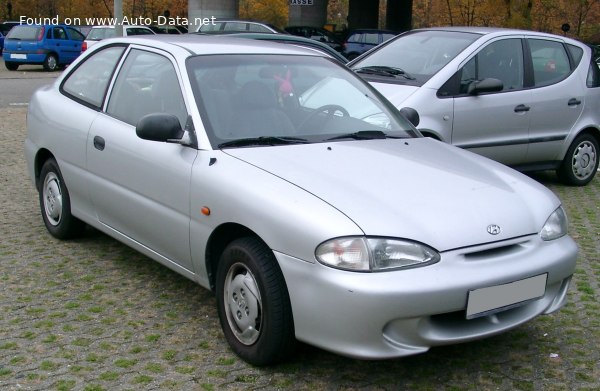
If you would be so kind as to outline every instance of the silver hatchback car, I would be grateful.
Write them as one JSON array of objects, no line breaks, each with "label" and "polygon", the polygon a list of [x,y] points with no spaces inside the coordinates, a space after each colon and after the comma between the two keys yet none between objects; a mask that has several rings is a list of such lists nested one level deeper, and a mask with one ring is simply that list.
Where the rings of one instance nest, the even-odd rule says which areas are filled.
[{"label": "silver hatchback car", "polygon": [[371,83],[397,107],[412,107],[419,112],[421,120],[419,128],[423,134],[472,151],[524,171],[554,169],[565,183],[585,186],[594,176],[599,164],[600,124],[600,71],[590,47],[571,39],[548,34],[517,30],[473,27],[451,27],[416,30],[405,33],[373,50],[351,63],[350,67]]},{"label": "silver hatchback car", "polygon": [[422,136],[365,81],[323,53],[291,46],[240,39],[185,35],[103,40],[84,53],[54,84],[35,92],[29,107],[25,150],[30,175],[39,192],[41,215],[48,231],[61,240],[82,234],[85,222],[216,293],[218,313],[226,339],[237,354],[254,365],[265,365],[288,357],[296,339],[348,356],[363,358],[390,358],[425,352],[430,346],[468,341],[509,330],[539,315],[558,310],[565,302],[578,247],[567,234],[567,219],[558,199],[545,187],[502,164]]}]

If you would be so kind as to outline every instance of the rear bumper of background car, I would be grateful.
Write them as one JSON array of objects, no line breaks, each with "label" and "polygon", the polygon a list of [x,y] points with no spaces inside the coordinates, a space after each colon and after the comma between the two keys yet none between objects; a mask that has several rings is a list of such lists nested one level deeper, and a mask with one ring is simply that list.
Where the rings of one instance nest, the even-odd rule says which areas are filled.
[{"label": "rear bumper of background car", "polygon": [[20,52],[9,51],[5,50],[2,55],[5,62],[10,62],[22,64],[39,64],[43,63],[47,55],[48,51],[46,50],[42,50],[34,52]]},{"label": "rear bumper of background car", "polygon": [[[279,252],[275,253],[284,274],[292,305],[296,335],[298,339],[336,353],[356,358],[379,359],[404,356],[427,351],[432,346],[464,342],[497,334],[515,327],[541,314],[555,311],[565,303],[569,282],[575,267],[577,247],[574,241],[568,236],[549,242],[543,242],[537,234],[502,242],[444,252],[439,263],[424,267],[387,272],[367,273],[350,272],[334,269],[315,262],[306,262]],[[466,320],[466,312],[469,292],[477,289],[503,285],[546,274],[547,278],[543,296],[493,314]]]}]

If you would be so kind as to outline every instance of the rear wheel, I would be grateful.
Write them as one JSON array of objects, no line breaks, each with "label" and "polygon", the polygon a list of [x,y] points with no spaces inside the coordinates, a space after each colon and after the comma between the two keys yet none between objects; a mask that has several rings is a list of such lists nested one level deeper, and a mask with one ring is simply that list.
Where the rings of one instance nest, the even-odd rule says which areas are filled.
[{"label": "rear wheel", "polygon": [[5,61],[5,66],[8,70],[12,71],[16,71],[18,69],[19,65],[18,63],[13,62]]},{"label": "rear wheel", "polygon": [[47,230],[55,237],[61,239],[66,239],[78,236],[84,231],[85,224],[71,214],[70,196],[57,163],[54,159],[49,159],[43,164],[40,175],[39,197],[41,212]]},{"label": "rear wheel", "polygon": [[591,134],[582,134],[575,139],[569,148],[561,165],[557,172],[560,179],[565,183],[569,185],[582,186],[590,182],[593,178],[598,168],[599,163],[598,150],[598,142]]},{"label": "rear wheel", "polygon": [[54,71],[58,69],[58,60],[55,54],[48,54],[45,59],[43,65],[44,69],[47,71]]},{"label": "rear wheel", "polygon": [[222,254],[217,272],[217,282],[216,287],[218,311],[221,325],[228,343],[236,354],[249,363],[258,366],[271,364],[282,361],[291,353],[295,344],[293,320],[289,298],[283,275],[271,250],[259,239],[251,237],[237,239],[229,244]]}]

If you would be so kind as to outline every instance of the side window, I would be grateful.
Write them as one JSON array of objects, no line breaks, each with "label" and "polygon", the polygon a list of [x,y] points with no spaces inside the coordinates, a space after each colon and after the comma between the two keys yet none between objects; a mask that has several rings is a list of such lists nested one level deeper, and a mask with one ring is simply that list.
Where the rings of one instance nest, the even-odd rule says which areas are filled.
[{"label": "side window", "polygon": [[86,103],[96,108],[100,108],[109,83],[114,70],[124,50],[124,47],[109,47],[94,54],[74,70],[66,79],[63,83],[61,90],[68,96]]},{"label": "side window", "polygon": [[568,56],[564,47],[561,42],[537,39],[531,39],[528,41],[530,47],[533,66],[534,78],[534,83],[535,87],[540,87],[556,83],[564,79],[570,74],[571,70]]},{"label": "side window", "polygon": [[361,33],[356,33],[349,37],[348,42],[355,43],[361,43],[363,34]]},{"label": "side window", "polygon": [[67,39],[66,33],[62,27],[55,27],[51,30],[53,30],[53,37],[54,39],[65,40]]},{"label": "side window", "polygon": [[256,32],[266,33],[270,33],[271,31],[265,27],[257,24],[249,24],[249,31]]},{"label": "side window", "polygon": [[248,27],[248,24],[244,23],[236,22],[227,22],[224,27],[222,31],[247,31]]},{"label": "side window", "polygon": [[153,113],[169,113],[175,115],[183,127],[187,118],[187,112],[176,72],[171,62],[165,57],[155,53],[135,49],[130,52],[121,69],[112,90],[107,109],[107,113],[131,125],[135,126],[143,116]]},{"label": "side window", "polygon": [[364,43],[367,44],[377,45],[379,42],[379,34],[377,33],[368,33],[364,34]]},{"label": "side window", "polygon": [[600,87],[600,49],[598,50],[594,50],[593,53],[590,65],[588,72],[586,84],[588,88],[596,88]]},{"label": "side window", "polygon": [[520,39],[506,39],[504,40],[496,41],[486,46],[462,68],[462,73],[460,83],[460,93],[463,94],[467,92],[468,85],[474,81],[489,78],[497,79],[503,82],[503,91],[517,90],[523,88],[523,77],[524,73],[522,44]]},{"label": "side window", "polygon": [[575,69],[579,64],[583,56],[583,49],[579,47],[574,45],[568,44],[567,47],[570,53],[573,60],[573,64],[572,69]]}]

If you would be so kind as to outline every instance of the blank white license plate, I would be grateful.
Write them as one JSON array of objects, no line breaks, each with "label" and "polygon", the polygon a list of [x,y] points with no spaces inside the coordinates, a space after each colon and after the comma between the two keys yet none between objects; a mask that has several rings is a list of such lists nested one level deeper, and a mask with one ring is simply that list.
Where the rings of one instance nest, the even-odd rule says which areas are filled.
[{"label": "blank white license plate", "polygon": [[19,54],[11,53],[10,56],[11,59],[27,59],[27,58],[26,54]]},{"label": "blank white license plate", "polygon": [[537,299],[545,294],[545,290],[547,278],[548,273],[510,283],[489,287],[469,291],[466,318],[470,319],[498,312],[521,304],[530,300]]}]

